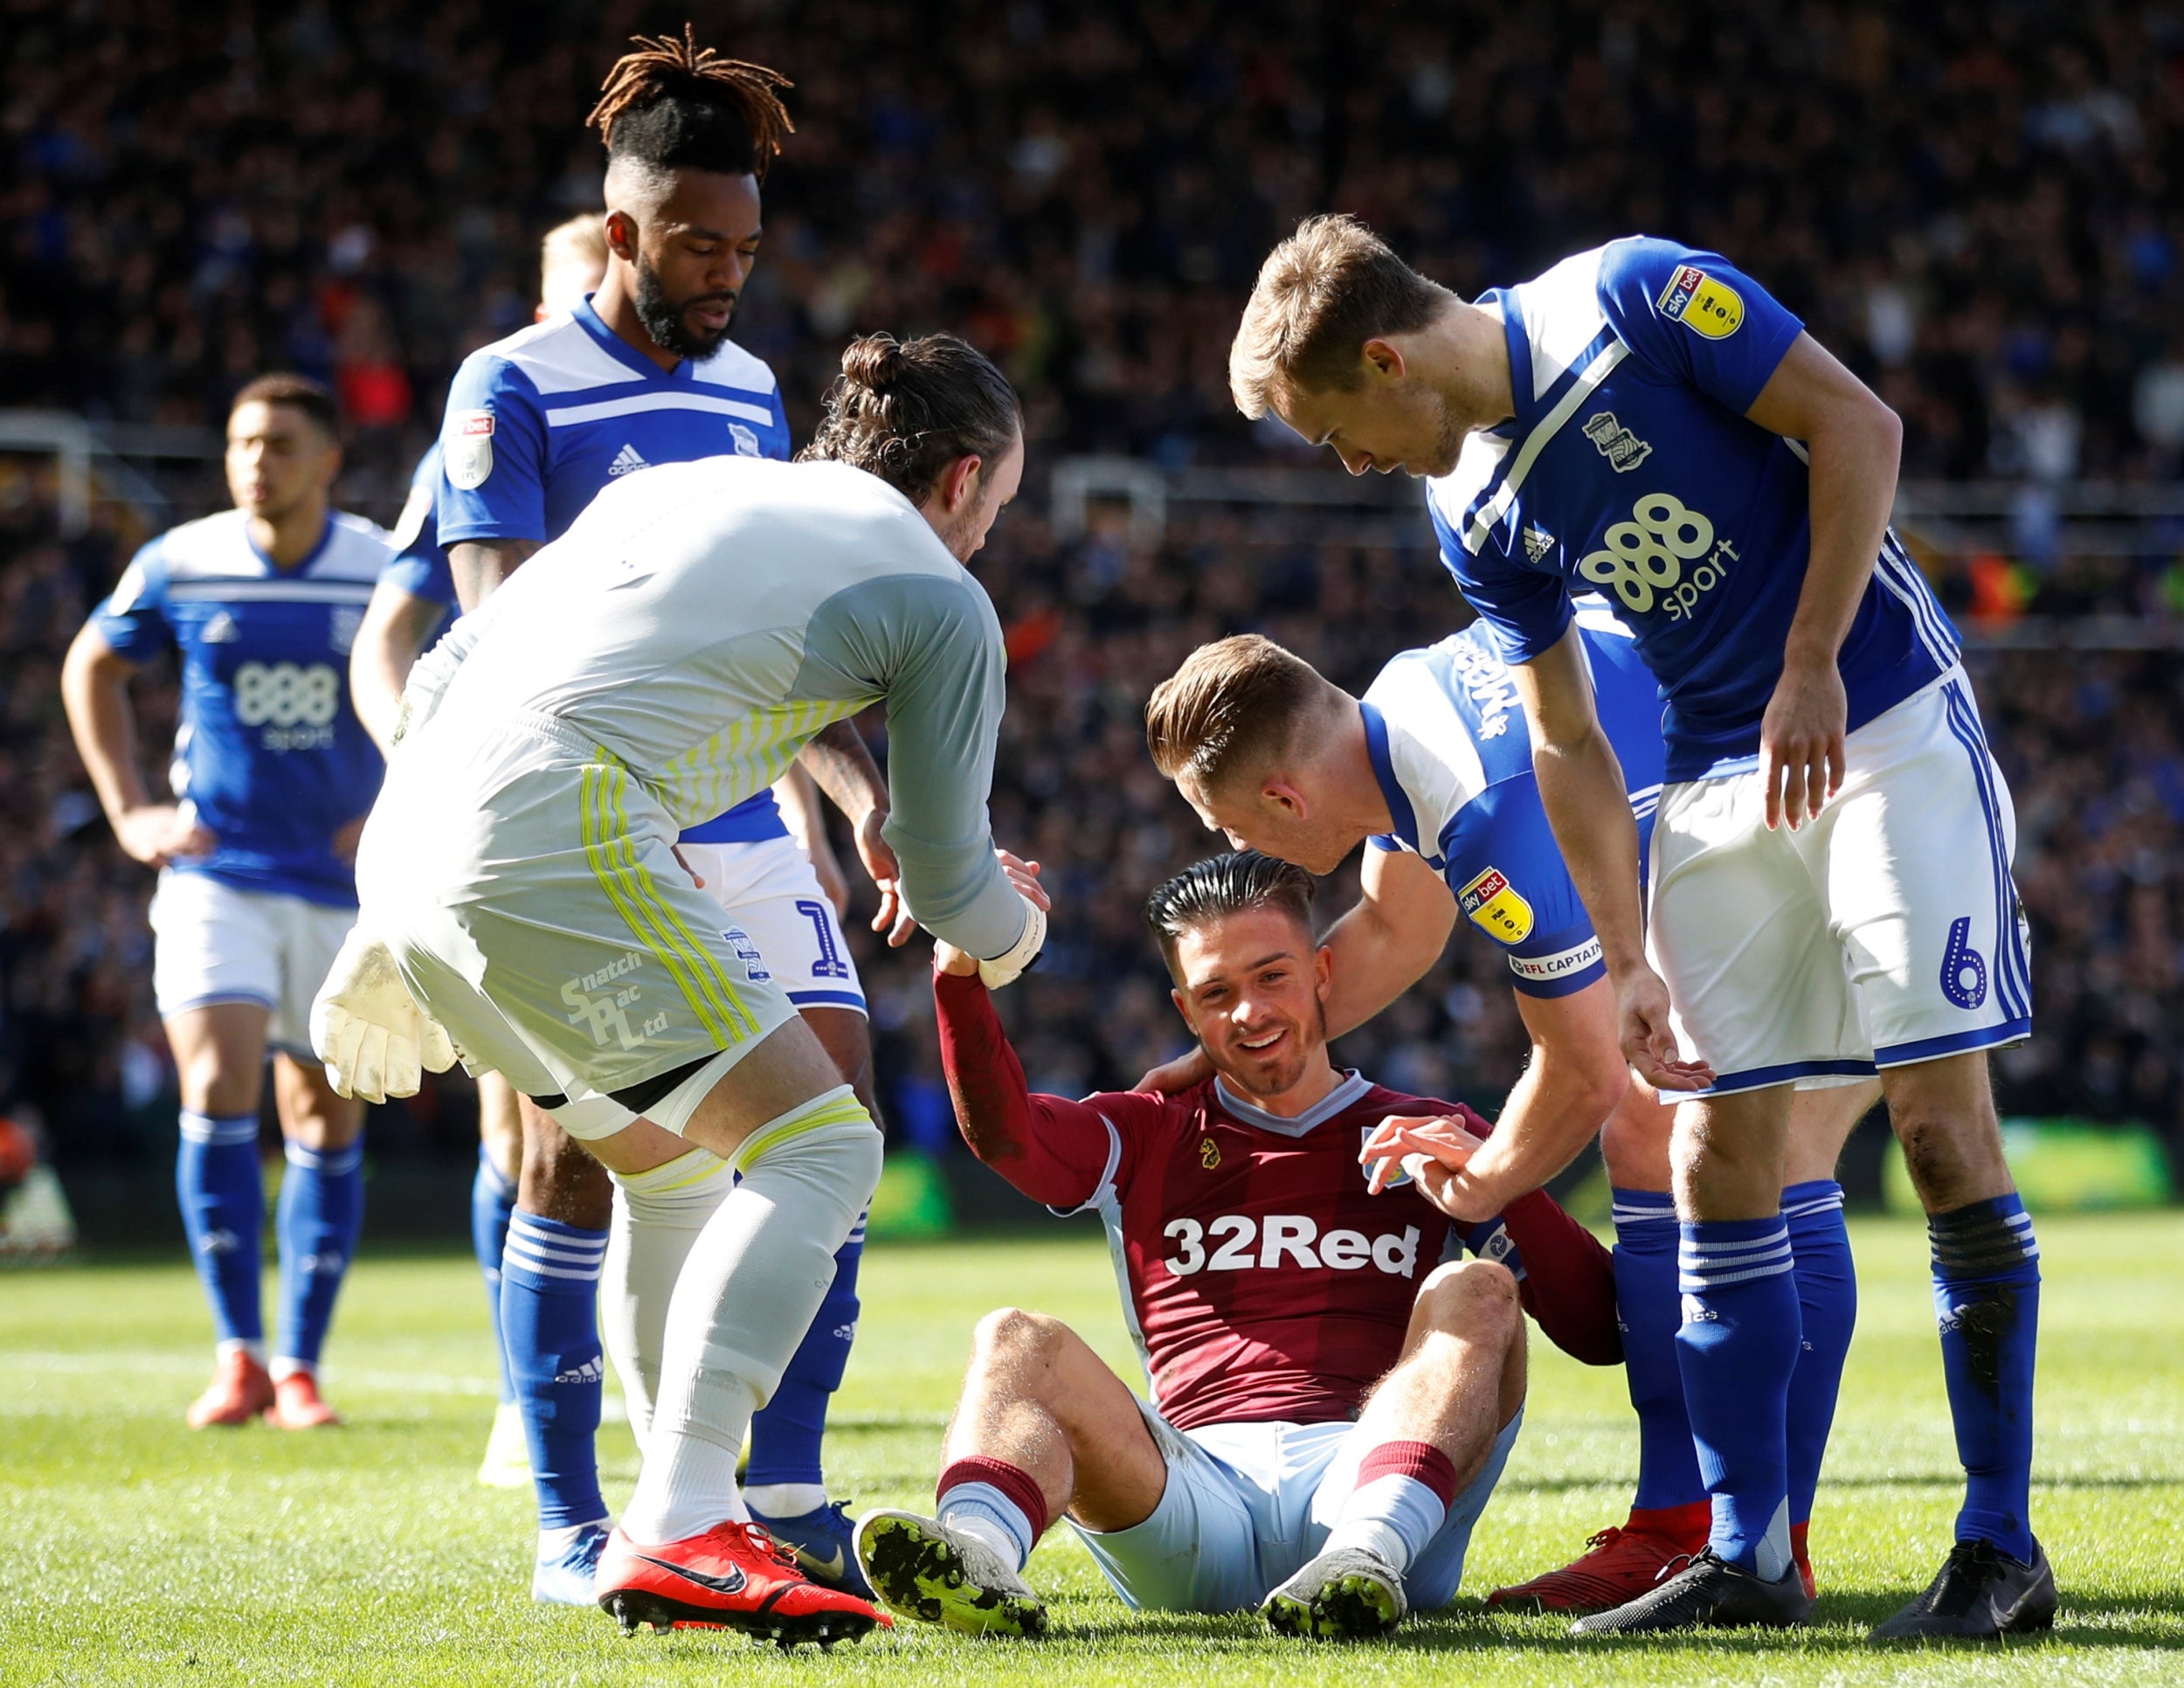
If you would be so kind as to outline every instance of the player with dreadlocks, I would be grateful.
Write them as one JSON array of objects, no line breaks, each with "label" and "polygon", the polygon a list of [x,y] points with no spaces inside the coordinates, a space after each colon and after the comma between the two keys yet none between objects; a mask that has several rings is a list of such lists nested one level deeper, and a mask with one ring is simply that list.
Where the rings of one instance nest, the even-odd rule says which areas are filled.
[{"label": "player with dreadlocks", "polygon": [[[761,183],[791,128],[778,73],[700,47],[688,25],[680,37],[643,38],[613,66],[589,121],[605,143],[606,271],[597,290],[565,316],[527,329],[466,359],[448,396],[436,515],[463,609],[473,611],[541,545],[561,536],[605,487],[653,467],[726,454],[786,459],[790,439],[773,371],[727,336],[761,240]],[[605,1380],[599,1309],[641,1439],[647,1425],[664,1301],[689,1243],[733,1181],[726,1166],[660,1133],[675,1165],[617,1181],[549,1115],[525,1103],[522,1172],[502,1263],[501,1326],[537,1491],[541,1534],[532,1586],[536,1599],[585,1604],[608,1526],[593,1449]],[[718,924],[784,990],[870,1111],[869,1035],[864,1000],[835,911],[766,788],[681,834],[684,862],[725,911]],[[839,1255],[833,1288],[752,1434],[750,1501],[763,1523],[802,1553],[811,1572],[859,1588],[845,1518],[826,1501],[819,1453],[828,1399],[840,1379],[855,1321],[861,1221]],[[861,859],[882,889],[880,928],[907,939],[892,887],[899,869],[879,830],[891,812],[886,788],[850,722],[840,721],[805,750],[802,764],[852,820]]]}]

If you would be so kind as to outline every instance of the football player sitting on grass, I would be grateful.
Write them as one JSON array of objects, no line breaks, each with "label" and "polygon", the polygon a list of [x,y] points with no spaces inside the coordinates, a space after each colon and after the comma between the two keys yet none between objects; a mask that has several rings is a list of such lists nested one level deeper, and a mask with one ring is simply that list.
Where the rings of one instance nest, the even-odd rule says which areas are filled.
[{"label": "football player sitting on grass", "polygon": [[[1302,868],[1247,852],[1203,861],[1155,891],[1146,911],[1172,975],[1176,1006],[1211,1059],[1214,1076],[1178,1094],[1109,1093],[1078,1101],[1031,1093],[971,957],[937,945],[935,985],[943,1055],[962,1134],[978,1156],[1034,1200],[1102,1215],[1151,1389],[1143,1403],[1077,1334],[1055,1318],[1009,1307],[982,1320],[962,1398],[947,1435],[934,1516],[878,1510],[859,1521],[856,1552],[878,1596],[897,1613],[971,1633],[1041,1634],[1046,1613],[1021,1571],[1048,1524],[1065,1517],[1131,1607],[1216,1613],[1257,1608],[1275,1631],[1332,1638],[1385,1634],[1412,1608],[1439,1608],[1455,1595],[1470,1535],[1516,1440],[1525,1394],[1524,1307],[1561,1347],[1591,1364],[1621,1359],[1608,1253],[1543,1193],[1527,1194],[1482,1225],[1452,1222],[1433,1199],[1489,1125],[1460,1105],[1399,1095],[1330,1062],[1324,1018],[1332,961],[1311,927],[1312,879]],[[1441,1157],[1362,1166],[1364,1139],[1390,1116],[1410,1117]]]}]

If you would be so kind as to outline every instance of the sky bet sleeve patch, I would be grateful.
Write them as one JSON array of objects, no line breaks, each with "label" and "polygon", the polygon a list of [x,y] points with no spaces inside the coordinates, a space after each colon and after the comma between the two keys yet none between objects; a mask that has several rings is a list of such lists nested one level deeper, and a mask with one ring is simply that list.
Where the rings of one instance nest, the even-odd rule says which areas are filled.
[{"label": "sky bet sleeve patch", "polygon": [[1679,266],[1655,301],[1656,308],[1664,318],[1683,322],[1691,331],[1709,340],[1722,340],[1734,334],[1745,321],[1745,308],[1742,298],[1733,288],[1692,266]]},{"label": "sky bet sleeve patch", "polygon": [[451,418],[449,429],[444,439],[444,467],[449,483],[463,490],[475,490],[490,476],[494,466],[493,446],[494,419],[489,411],[468,411]]}]

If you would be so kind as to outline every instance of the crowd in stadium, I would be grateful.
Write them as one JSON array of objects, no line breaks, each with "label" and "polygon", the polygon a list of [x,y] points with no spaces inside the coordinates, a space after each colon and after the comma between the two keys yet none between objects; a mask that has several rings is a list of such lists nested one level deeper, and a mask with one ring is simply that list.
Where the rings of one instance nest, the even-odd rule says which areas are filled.
[{"label": "crowd in stadium", "polygon": [[[2059,480],[2173,474],[2184,441],[2184,231],[2173,184],[2184,161],[2184,27],[2139,9],[1941,7],[1908,31],[1879,9],[1617,5],[1476,8],[1451,32],[1444,7],[964,5],[940,28],[928,9],[820,0],[740,8],[732,47],[791,73],[821,39],[831,62],[789,97],[798,129],[767,184],[767,240],[736,336],[777,367],[798,439],[848,334],[952,327],[1002,358],[1026,398],[1033,486],[1062,453],[1128,450],[1166,465],[1283,459],[1294,443],[1237,417],[1224,377],[1236,305],[1269,241],[1323,203],[1358,211],[1429,272],[1466,294],[1609,235],[1642,227],[1724,251],[1769,285],[1904,416],[1907,475]],[[124,422],[217,426],[234,389],[270,367],[332,380],[352,431],[346,504],[389,520],[461,353],[529,320],[536,233],[598,197],[598,142],[579,128],[602,66],[651,9],[301,4],[276,22],[157,0],[79,7],[11,2],[0,193],[0,392]],[[1386,653],[1465,619],[1420,524],[1413,547],[1240,546],[1220,521],[1177,518],[1157,549],[1102,531],[1062,543],[1027,495],[979,563],[1010,633],[1013,660],[995,834],[1044,861],[1059,893],[1053,951],[1016,1004],[1033,1084],[1065,1093],[1130,1080],[1178,1041],[1134,896],[1210,841],[1144,757],[1142,699],[1201,637],[1254,625],[1356,688]],[[2180,1130],[2178,867],[2184,853],[2184,758],[2174,666],[2158,656],[2022,654],[1985,660],[1981,699],[2019,803],[2019,878],[2035,930],[2036,1040],[1999,1061],[2004,1110],[2143,1118]],[[45,1113],[61,1159],[127,1152],[166,1082],[142,913],[150,879],[108,842],[68,745],[56,688],[57,656],[129,549],[111,527],[64,544],[29,481],[0,479],[0,799],[18,822],[0,835],[0,1094]],[[1403,1089],[1495,1098],[1524,1045],[1496,958],[1459,942],[1432,979],[1344,1050]],[[936,1145],[950,1134],[929,1031],[921,947],[904,965],[867,958],[896,1129]],[[2051,606],[2162,611],[2170,557],[2036,579]],[[1579,34],[1598,42],[1563,74],[1549,49]],[[156,683],[140,706],[155,740],[172,709]]]}]

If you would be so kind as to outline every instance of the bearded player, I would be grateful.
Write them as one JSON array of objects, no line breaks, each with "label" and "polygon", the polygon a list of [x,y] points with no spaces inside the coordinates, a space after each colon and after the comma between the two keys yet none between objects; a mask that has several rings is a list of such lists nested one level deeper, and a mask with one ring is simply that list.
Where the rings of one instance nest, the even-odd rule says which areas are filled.
[{"label": "bearded player", "polygon": [[[215,1319],[217,1373],[186,1415],[192,1429],[267,1420],[296,1430],[337,1422],[316,1389],[316,1364],[363,1223],[362,1107],[332,1090],[308,1042],[308,1007],[354,917],[354,842],[379,785],[384,764],[341,684],[350,640],[389,549],[377,525],[329,508],[342,460],[335,403],[315,382],[272,374],[238,391],[228,419],[225,467],[235,509],[178,527],[144,546],[70,647],[62,693],[79,752],[122,849],[161,874],[152,905],[154,989],[183,1091],[176,1182],[188,1239]],[[128,685],[135,670],[172,651],[181,656],[182,728],[173,751],[174,803],[156,801],[143,786]],[[268,1053],[287,1162],[275,1222],[280,1263],[280,1312],[269,1356],[259,1310],[265,1205],[257,1138]]]},{"label": "bearded player", "polygon": [[[1675,1339],[1681,1314],[1669,1152],[1671,1114],[1646,1086],[1628,1083],[1600,945],[1541,807],[1526,729],[1511,677],[1482,625],[1436,644],[1395,656],[1361,697],[1350,696],[1289,651],[1254,635],[1201,646],[1152,695],[1146,714],[1151,758],[1213,830],[1313,871],[1331,871],[1365,841],[1361,898],[1328,931],[1336,979],[1326,1006],[1330,1035],[1341,1035],[1391,1003],[1435,964],[1459,923],[1501,947],[1531,1051],[1488,1145],[1449,1180],[1445,1203],[1459,1218],[1481,1219],[1554,1175],[1597,1133],[1612,1185],[1617,1296],[1627,1378],[1641,1433],[1636,1492],[1628,1520],[1599,1532],[1576,1563],[1489,1595],[1489,1603],[1583,1614],[1622,1605],[1706,1545],[1711,1515],[1679,1376]],[[1856,1282],[1834,1166],[1849,1131],[1878,1094],[1870,1079],[1798,1096],[1781,1203],[1789,1227],[1804,1335],[1787,1423],[1792,1555],[1810,1587],[1807,1528],[1856,1313]],[[1657,691],[1625,627],[1598,598],[1579,605],[1577,629],[1642,835],[1649,831],[1663,760]],[[1202,1052],[1149,1074],[1144,1087],[1171,1090],[1204,1078]],[[1432,1125],[1390,1128],[1391,1152],[1423,1147]]]},{"label": "bearded player", "polygon": [[[1509,661],[1530,730],[1542,803],[1601,941],[1626,1055],[1657,1088],[1698,1094],[1678,1109],[1682,1373],[1715,1505],[1709,1548],[1654,1591],[1577,1624],[1583,1635],[1804,1622],[1810,1606],[1790,1558],[1784,1415],[1800,1352],[1798,1305],[1780,1191],[1793,1090],[1876,1071],[1927,1216],[1942,1359],[1966,1491],[1951,1549],[1929,1587],[1873,1632],[1876,1641],[2000,1637],[2052,1625],[2056,1581],[2028,1519],[2039,1249],[2002,1152],[1987,1053],[2030,1034],[2029,958],[2011,866],[2015,822],[1946,615],[1889,526],[1902,434],[1899,419],[1758,284],[1719,255],[1635,237],[1572,256],[1533,280],[1466,302],[1419,274],[1351,218],[1305,223],[1263,266],[1231,353],[1231,388],[1246,414],[1273,412],[1357,472],[1400,467],[1427,478],[1445,560]],[[1610,590],[1665,701],[1666,764],[1641,909],[1635,827],[1572,622],[1574,593]]]},{"label": "bearded player", "polygon": [[[439,543],[434,505],[441,473],[441,451],[437,440],[416,466],[411,492],[391,539],[397,552],[381,572],[350,653],[349,685],[356,712],[384,753],[390,751],[399,718],[402,691],[416,659],[456,608],[457,598],[446,551]],[[486,1291],[501,1390],[478,1480],[492,1487],[523,1487],[533,1478],[501,1326],[501,1269],[507,1232],[513,1215],[522,1160],[522,1126],[515,1094],[497,1074],[478,1079],[480,1140],[471,1201],[473,1241]],[[599,286],[606,259],[602,217],[588,213],[556,226],[542,240],[538,322],[570,314]]]},{"label": "bearded player", "polygon": [[[1210,1079],[1173,1097],[1116,1092],[1076,1101],[1030,1093],[972,958],[943,942],[936,951],[935,993],[943,1062],[965,1142],[1017,1189],[1059,1209],[1101,1214],[1151,1391],[1145,1404],[1058,1319],[1007,1308],[984,1319],[939,1475],[936,1516],[880,1511],[860,1519],[856,1545],[871,1581],[894,1610],[969,1632],[1041,1633],[1045,1612],[1020,1571],[1047,1523],[1065,1516],[1124,1601],[1139,1608],[1220,1612],[1257,1608],[1275,1630],[1334,1639],[1385,1634],[1410,1609],[1440,1608],[1455,1593],[1470,1535],[1518,1434],[1526,1373],[1520,1297],[1558,1344],[1593,1364],[1616,1358],[1612,1271],[1601,1246],[1538,1192],[1478,1224],[1453,1224],[1433,1200],[1448,1177],[1438,1161],[1413,1155],[1410,1181],[1377,1193],[1359,1160],[1362,1141],[1390,1116],[1437,1116],[1492,1130],[1460,1106],[1395,1094],[1330,1063],[1324,1041],[1334,959],[1311,930],[1312,879],[1292,864],[1244,853],[1201,861],[1152,893],[1146,911],[1173,979],[1173,1001],[1213,1064]],[[1482,1259],[1455,1264],[1456,1238]]]},{"label": "bearded player", "polygon": [[[785,459],[790,439],[773,371],[726,336],[761,241],[760,184],[790,128],[777,73],[698,48],[687,27],[681,39],[644,40],[614,66],[591,119],[606,143],[605,273],[597,292],[571,311],[470,355],[448,395],[436,518],[463,608],[473,611],[601,494],[653,467],[724,453]],[[660,1334],[636,1324],[639,1301],[658,1302],[723,1184],[614,1180],[543,1111],[523,1106],[524,1162],[503,1265],[501,1323],[537,1490],[540,1533],[532,1580],[535,1598],[584,1604],[608,1525],[594,1448],[603,1394],[600,1278],[613,1272],[602,1310],[639,1435],[649,1409],[640,1352]],[[679,841],[684,861],[754,946],[871,1111],[866,1006],[835,909],[784,826],[771,790],[759,787],[723,814],[694,818]],[[847,1574],[848,1523],[822,1489],[821,1433],[855,1325],[858,1240],[846,1240],[826,1306],[752,1433],[751,1504],[816,1572]],[[861,856],[881,881],[892,882],[895,866],[880,835],[888,814],[887,791],[852,723],[840,719],[818,737],[804,761],[854,823]],[[883,883],[880,924],[908,937]]]}]

